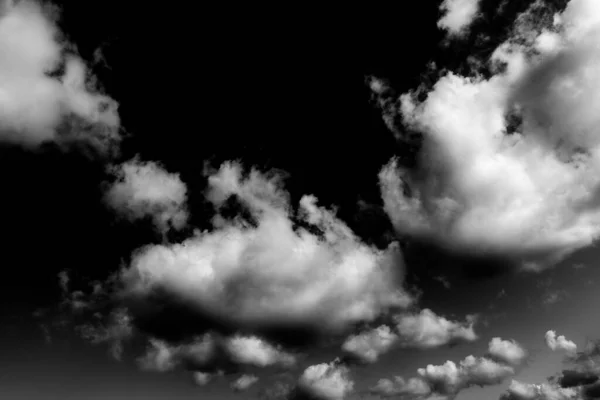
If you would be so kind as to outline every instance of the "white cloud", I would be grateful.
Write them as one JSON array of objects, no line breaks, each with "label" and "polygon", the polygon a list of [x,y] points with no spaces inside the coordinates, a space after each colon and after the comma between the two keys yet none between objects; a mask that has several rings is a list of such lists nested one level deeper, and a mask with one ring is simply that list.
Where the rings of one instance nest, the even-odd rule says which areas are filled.
[{"label": "white cloud", "polygon": [[380,355],[388,351],[398,339],[398,336],[387,326],[383,325],[379,327],[350,337],[342,344],[342,350],[359,358],[365,362],[372,363],[376,362]]},{"label": "white cloud", "polygon": [[542,384],[534,384],[524,383],[514,380],[513,379],[506,393],[501,396],[501,400],[566,400],[580,398],[578,389],[568,388],[562,388],[552,385],[544,383]]},{"label": "white cloud", "polygon": [[567,340],[565,336],[557,336],[555,331],[550,330],[545,333],[545,340],[548,347],[553,351],[563,351],[570,355],[575,355],[577,352],[577,346],[573,341]]},{"label": "white cloud", "polygon": [[[26,0],[5,3],[0,21],[0,139],[28,145],[36,145],[44,141],[57,139],[59,129],[67,119],[77,119],[76,131],[68,132],[66,139],[85,139],[104,147],[110,143],[110,139],[116,139],[120,122],[117,111],[117,102],[96,90],[84,61],[74,54],[63,56],[68,46],[64,40],[61,41],[60,33],[48,8],[42,8],[37,2]],[[64,65],[64,72],[56,74],[62,62]]]},{"label": "white cloud", "polygon": [[135,159],[114,167],[113,172],[117,179],[106,193],[106,200],[111,206],[133,220],[148,216],[152,217],[155,224],[160,231],[164,232],[171,228],[180,229],[185,226],[188,216],[186,208],[187,194],[187,187],[180,179],[178,174],[169,173],[158,164],[154,162],[142,162]]},{"label": "white cloud", "polygon": [[477,335],[474,331],[474,320],[472,319],[462,322],[451,321],[443,317],[437,315],[429,309],[424,309],[418,314],[401,314],[395,318],[396,328],[404,346],[411,347],[430,348],[437,347],[458,341],[473,341],[477,339]]},{"label": "white cloud", "polygon": [[[600,232],[600,118],[596,111],[600,103],[600,72],[596,67],[600,59],[599,37],[600,3],[594,0],[572,0],[560,18],[560,29],[551,25],[544,31],[560,36],[551,43],[544,38],[545,51],[533,50],[538,37],[544,20],[533,23],[520,22],[514,37],[499,47],[492,57],[492,64],[506,66],[489,79],[476,75],[462,76],[449,72],[440,78],[422,103],[410,93],[401,96],[399,110],[407,127],[423,134],[423,144],[418,157],[420,166],[416,170],[404,168],[394,159],[380,172],[380,181],[386,210],[399,233],[425,236],[447,246],[513,257],[526,268],[539,269],[594,241]],[[512,112],[523,118],[520,125],[509,127],[505,116]],[[509,128],[517,130],[512,134],[506,134]]]},{"label": "white cloud", "polygon": [[231,384],[232,389],[236,391],[244,391],[248,389],[253,385],[259,380],[259,378],[253,375],[243,375],[240,377]]},{"label": "white cloud", "polygon": [[257,337],[251,336],[242,336],[238,335],[230,338],[226,342],[226,347],[234,361],[241,364],[250,364],[262,367],[273,365],[279,365],[287,367],[293,366],[297,361],[294,356],[272,345]]},{"label": "white cloud", "polygon": [[440,10],[443,12],[443,16],[439,19],[437,24],[440,29],[444,29],[451,35],[461,35],[465,33],[469,26],[478,15],[480,0],[444,0],[440,6]]},{"label": "white cloud", "polygon": [[349,371],[347,367],[338,364],[336,360],[328,364],[324,363],[311,366],[305,369],[298,382],[298,386],[302,389],[319,398],[325,400],[343,400],[351,393],[354,387],[354,383],[349,376]]},{"label": "white cloud", "polygon": [[482,357],[467,356],[458,366],[453,361],[448,361],[442,365],[428,365],[427,367],[418,369],[418,373],[438,394],[455,394],[464,389],[473,385],[482,386],[486,386],[498,384],[505,380],[510,376],[514,375],[514,369],[507,365],[501,364],[489,359]]},{"label": "white cloud", "polygon": [[192,237],[179,244],[147,246],[136,253],[129,268],[122,272],[121,279],[126,295],[143,298],[151,294],[154,289],[162,289],[200,309],[239,325],[250,326],[278,324],[298,324],[325,329],[339,329],[356,322],[372,320],[387,309],[408,307],[414,299],[401,287],[402,261],[398,248],[394,244],[384,251],[366,245],[357,238],[348,227],[328,210],[317,206],[315,197],[305,195],[300,201],[298,218],[322,233],[318,235],[303,228],[294,228],[287,194],[280,188],[277,176],[267,176],[254,170],[244,178],[240,165],[228,162],[210,177],[206,196],[218,210],[228,198],[235,195],[241,204],[249,210],[255,220],[255,225],[239,218],[229,219],[219,214],[213,220],[215,227],[212,231],[198,232]]},{"label": "white cloud", "polygon": [[499,337],[495,337],[489,342],[488,351],[491,356],[497,359],[510,364],[517,365],[521,364],[527,356],[527,352],[514,340],[503,340]]}]

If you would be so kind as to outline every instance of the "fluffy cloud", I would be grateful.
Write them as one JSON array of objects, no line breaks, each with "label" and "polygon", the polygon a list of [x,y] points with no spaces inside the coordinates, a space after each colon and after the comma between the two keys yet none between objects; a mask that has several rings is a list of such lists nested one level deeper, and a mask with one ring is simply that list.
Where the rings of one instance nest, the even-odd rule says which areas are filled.
[{"label": "fluffy cloud", "polygon": [[193,379],[196,384],[200,386],[204,386],[211,382],[215,375],[215,374],[208,373],[199,371],[195,371],[193,374]]},{"label": "fluffy cloud", "polygon": [[429,309],[424,309],[420,313],[412,314],[401,314],[394,317],[395,326],[393,330],[385,325],[361,333],[348,338],[342,346],[343,350],[365,362],[370,363],[377,361],[378,357],[389,350],[396,344],[403,347],[432,348],[463,341],[467,342],[476,340],[477,336],[474,331],[474,318],[469,318],[464,322],[451,321],[443,317],[437,315]]},{"label": "fluffy cloud", "polygon": [[510,385],[506,393],[501,396],[501,400],[566,400],[580,398],[578,390],[572,389],[567,389],[554,386],[546,383],[540,384],[528,384],[513,380]]},{"label": "fluffy cloud", "polygon": [[226,347],[235,362],[242,364],[250,364],[262,367],[273,365],[279,365],[287,367],[293,366],[296,362],[295,357],[291,354],[287,353],[257,337],[252,336],[246,337],[237,335],[227,340]]},{"label": "fluffy cloud", "polygon": [[380,182],[386,210],[399,233],[431,239],[444,246],[513,258],[526,268],[540,269],[593,242],[600,232],[600,139],[597,109],[599,101],[600,73],[596,67],[600,56],[597,42],[600,35],[600,3],[594,0],[572,0],[563,13],[553,18],[537,18],[532,14],[518,20],[513,35],[493,53],[490,64],[495,73],[489,79],[480,75],[462,76],[449,72],[440,78],[423,101],[418,101],[415,93],[403,94],[398,101],[398,111],[407,130],[420,132],[422,139],[416,168],[406,168],[394,159],[380,172]]},{"label": "fluffy cloud", "polygon": [[568,354],[572,355],[576,354],[577,350],[577,346],[573,341],[567,340],[565,336],[557,336],[555,331],[549,330],[551,331],[546,332],[545,336],[545,340],[547,345],[551,350],[556,351],[563,351]]},{"label": "fluffy cloud", "polygon": [[178,174],[173,174],[166,171],[155,162],[144,162],[134,159],[112,168],[117,179],[106,193],[106,200],[109,205],[133,220],[145,217],[151,217],[159,230],[164,232],[171,228],[179,229],[186,225],[188,214],[186,209],[187,187],[180,179]]},{"label": "fluffy cloud", "polygon": [[44,8],[34,1],[26,0],[14,2],[4,2],[0,24],[0,139],[27,145],[37,145],[45,141],[58,139],[85,139],[104,148],[118,138],[119,118],[115,101],[97,90],[85,64],[77,55],[67,51],[69,47],[63,39],[55,23],[55,10]]},{"label": "fluffy cloud", "polygon": [[383,325],[377,328],[350,337],[342,344],[342,350],[354,356],[367,363],[373,363],[377,361],[380,355],[388,351],[394,344],[398,338],[397,334],[392,331],[388,326]]},{"label": "fluffy cloud", "polygon": [[298,381],[298,387],[302,390],[319,399],[328,400],[342,400],[351,393],[354,387],[354,383],[350,378],[348,368],[338,364],[337,359],[329,364],[325,363],[311,366],[305,369]]},{"label": "fluffy cloud", "polygon": [[[374,320],[384,310],[401,309],[410,305],[414,299],[401,287],[402,261],[396,245],[384,251],[366,245],[359,240],[346,225],[327,210],[317,206],[315,197],[305,196],[301,199],[296,220],[308,228],[294,226],[287,194],[282,190],[277,176],[269,176],[254,170],[244,177],[240,164],[226,163],[208,179],[207,197],[217,210],[212,231],[198,232],[192,237],[179,244],[148,246],[139,250],[134,256],[130,266],[121,275],[123,295],[139,299],[147,298],[158,290],[168,293],[204,312],[240,326],[300,325],[326,329],[341,329],[354,322]],[[219,212],[232,197],[252,216],[248,219],[226,217]]]},{"label": "fluffy cloud", "polygon": [[480,0],[444,0],[440,6],[440,10],[443,12],[443,16],[439,19],[437,24],[440,29],[444,29],[452,36],[460,35],[464,34],[469,26],[476,17],[478,13]]},{"label": "fluffy cloud", "polygon": [[489,342],[488,352],[491,357],[509,364],[518,365],[522,363],[527,356],[527,353],[524,348],[519,345],[515,340],[503,340],[499,337],[495,337]]},{"label": "fluffy cloud", "polygon": [[243,375],[240,377],[231,384],[232,389],[235,391],[244,391],[248,389],[257,382],[258,382],[259,378],[253,375]]},{"label": "fluffy cloud", "polygon": [[470,317],[464,322],[451,321],[443,317],[437,315],[429,309],[424,309],[418,314],[401,314],[395,318],[396,325],[402,344],[408,347],[431,348],[462,341],[473,341],[477,339],[474,329],[475,318]]}]

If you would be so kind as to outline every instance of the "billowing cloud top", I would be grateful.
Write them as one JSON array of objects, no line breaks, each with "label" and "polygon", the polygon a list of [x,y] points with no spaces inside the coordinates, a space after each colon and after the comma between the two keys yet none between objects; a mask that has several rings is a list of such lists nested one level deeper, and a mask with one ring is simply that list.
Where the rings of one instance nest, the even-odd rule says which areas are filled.
[{"label": "billowing cloud top", "polygon": [[105,147],[112,139],[116,139],[119,126],[119,119],[116,102],[98,91],[93,85],[87,68],[84,62],[74,54],[65,56],[67,48],[66,43],[62,41],[49,9],[42,8],[37,2],[25,0],[14,2],[4,2],[0,23],[0,139],[27,145],[36,145],[44,141],[56,139],[59,134],[59,128],[65,124],[67,118],[75,119],[80,129],[69,133],[65,139],[81,139],[84,133],[84,138]]},{"label": "billowing cloud top", "polygon": [[555,262],[571,252],[592,243],[600,232],[600,137],[597,108],[599,103],[600,73],[596,66],[600,59],[597,43],[600,36],[600,3],[594,0],[572,0],[562,14],[546,18],[525,15],[518,19],[512,37],[496,49],[490,61],[492,76],[487,78],[474,72],[470,77],[448,72],[440,78],[423,101],[418,101],[414,92],[401,95],[396,111],[401,115],[405,129],[419,132],[423,138],[416,169],[402,167],[397,160],[392,160],[380,173],[381,187],[386,210],[400,233],[423,236],[454,248],[511,257],[527,268],[538,269]]},{"label": "billowing cloud top", "polygon": [[121,276],[127,295],[143,298],[152,294],[155,289],[163,290],[194,305],[199,310],[240,325],[301,324],[333,329],[341,328],[351,323],[371,320],[390,308],[403,308],[411,304],[413,298],[401,288],[400,276],[402,265],[400,255],[393,245],[386,252],[364,245],[347,226],[329,211],[316,205],[316,198],[306,195],[300,200],[298,220],[312,228],[294,227],[286,193],[282,191],[276,177],[268,177],[254,170],[244,178],[240,164],[226,163],[210,177],[207,197],[219,211],[227,199],[235,197],[250,213],[254,221],[226,217],[219,213],[213,220],[216,229],[209,232],[201,232],[179,244],[150,246],[142,249],[135,255],[129,268]]}]

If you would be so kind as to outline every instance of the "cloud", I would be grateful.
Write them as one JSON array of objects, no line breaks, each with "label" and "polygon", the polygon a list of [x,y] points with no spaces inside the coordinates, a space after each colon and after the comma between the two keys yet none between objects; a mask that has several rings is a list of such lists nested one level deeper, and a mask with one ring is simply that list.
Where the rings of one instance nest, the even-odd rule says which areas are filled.
[{"label": "cloud", "polygon": [[258,382],[259,378],[253,375],[243,375],[240,377],[231,384],[232,389],[235,391],[244,391],[248,389],[257,382]]},{"label": "cloud", "polygon": [[217,355],[217,343],[215,338],[211,334],[206,334],[202,336],[195,338],[188,343],[175,345],[170,344],[165,341],[153,338],[149,340],[147,351],[142,357],[138,358],[138,363],[141,369],[150,371],[163,372],[170,371],[185,363],[192,363],[198,370],[202,366],[206,366],[211,364]]},{"label": "cloud", "polygon": [[577,346],[573,341],[567,340],[565,336],[557,336],[555,331],[550,330],[545,333],[545,340],[548,347],[553,351],[563,351],[569,354],[574,355],[577,351]]},{"label": "cloud", "polygon": [[427,382],[419,378],[413,378],[406,380],[401,377],[396,377],[392,380],[388,379],[380,379],[375,386],[370,389],[371,394],[377,395],[384,398],[391,397],[397,397],[402,398],[411,396],[415,397],[426,396],[431,393],[431,389]]},{"label": "cloud", "polygon": [[263,367],[273,365],[280,365],[286,367],[292,367],[296,362],[296,358],[292,355],[278,348],[255,336],[244,337],[244,336],[237,335],[228,339],[226,343],[226,347],[235,362],[242,364],[249,364]]},{"label": "cloud", "polygon": [[398,338],[397,334],[392,331],[388,326],[383,325],[379,327],[350,337],[346,339],[342,346],[342,350],[363,361],[369,363],[373,363],[377,361],[380,355],[387,352],[396,342]]},{"label": "cloud", "polygon": [[381,170],[379,177],[385,208],[399,234],[430,239],[445,247],[512,259],[524,268],[537,270],[551,265],[576,250],[590,245],[600,233],[600,146],[597,109],[600,99],[600,74],[595,66],[600,58],[597,41],[600,36],[600,3],[594,0],[572,0],[563,13],[553,18],[520,18],[511,37],[496,49],[489,62],[493,75],[488,78],[474,72],[466,77],[447,71],[420,102],[416,91],[403,94],[397,101],[397,112],[402,116],[403,131],[420,133],[422,139],[415,168],[402,165],[398,159],[393,159]]},{"label": "cloud", "polygon": [[310,366],[304,370],[298,381],[298,388],[319,399],[328,400],[344,400],[353,390],[354,384],[349,375],[349,368],[339,364],[337,359],[332,362],[314,365]]},{"label": "cloud", "polygon": [[527,356],[527,353],[524,348],[519,345],[515,340],[503,340],[499,337],[495,337],[489,342],[488,352],[491,357],[506,363],[514,365],[518,365],[522,363]]},{"label": "cloud", "polygon": [[430,348],[442,346],[450,343],[475,341],[478,337],[474,331],[474,327],[475,319],[469,318],[464,322],[456,322],[437,315],[429,309],[423,309],[420,313],[412,315],[410,314],[402,314],[395,317],[396,326],[403,346],[409,347]]},{"label": "cloud", "polygon": [[123,344],[132,337],[134,333],[134,329],[130,315],[125,309],[120,308],[113,311],[109,316],[107,324],[100,321],[96,323],[87,323],[78,327],[81,337],[93,344],[105,343],[109,343],[110,347],[110,352],[113,357],[118,360],[122,359],[123,348]]},{"label": "cloud", "polygon": [[501,383],[515,374],[515,367],[523,360],[524,356],[517,348],[524,352],[514,341],[504,341],[498,338],[493,338],[489,344],[489,350],[490,356],[495,358],[468,356],[457,364],[449,360],[441,365],[428,365],[417,370],[418,377],[406,380],[402,377],[396,377],[392,380],[388,379],[382,379],[371,389],[371,393],[384,397],[394,397],[418,399],[428,399],[437,396],[447,396],[454,398],[460,391],[473,386],[489,386]]},{"label": "cloud", "polygon": [[119,120],[116,102],[99,91],[84,61],[70,50],[71,46],[65,41],[55,23],[56,11],[40,5],[34,1],[26,0],[15,2],[5,2],[0,20],[0,139],[28,146],[34,146],[49,140],[86,140],[104,151],[118,138]]},{"label": "cloud", "polygon": [[459,36],[465,34],[469,26],[478,15],[480,0],[444,0],[440,6],[440,10],[444,13],[437,23],[438,27],[447,31],[450,36]]},{"label": "cloud", "polygon": [[[402,287],[402,261],[397,245],[392,245],[385,251],[363,244],[343,222],[327,209],[317,206],[315,197],[302,196],[297,215],[292,215],[287,194],[280,187],[279,178],[275,175],[269,176],[254,170],[244,177],[240,164],[224,163],[219,170],[209,176],[206,196],[218,212],[213,219],[214,230],[199,232],[181,243],[146,246],[135,253],[130,266],[121,273],[120,282],[125,289],[119,295],[144,301],[160,290],[190,305],[198,311],[214,316],[239,327],[300,326],[318,329],[343,329],[353,323],[372,320],[387,310],[405,308],[412,304],[413,298]],[[220,213],[229,199],[235,199],[249,214],[249,218],[230,218]]]},{"label": "cloud", "polygon": [[180,179],[179,175],[167,172],[164,168],[155,162],[144,162],[134,159],[112,168],[116,180],[107,191],[105,197],[108,204],[132,220],[140,219],[146,217],[151,217],[157,228],[162,232],[166,232],[169,228],[180,229],[186,225],[188,214],[186,207],[187,195],[187,187]]},{"label": "cloud", "polygon": [[506,393],[501,396],[500,400],[564,400],[580,398],[578,390],[572,389],[566,389],[545,383],[541,384],[534,384],[524,383],[514,380],[513,379]]},{"label": "cloud", "polygon": [[193,374],[193,378],[195,383],[200,386],[204,386],[208,384],[212,381],[215,376],[215,374],[208,373],[204,372],[196,371]]},{"label": "cloud", "polygon": [[455,343],[475,341],[478,337],[474,331],[475,319],[469,318],[464,322],[451,321],[443,317],[437,315],[428,308],[414,314],[403,313],[393,317],[394,323],[393,329],[385,325],[351,336],[343,343],[342,350],[366,363],[373,363],[377,361],[380,355],[387,352],[396,344],[403,347],[409,347],[425,349],[433,348]]}]

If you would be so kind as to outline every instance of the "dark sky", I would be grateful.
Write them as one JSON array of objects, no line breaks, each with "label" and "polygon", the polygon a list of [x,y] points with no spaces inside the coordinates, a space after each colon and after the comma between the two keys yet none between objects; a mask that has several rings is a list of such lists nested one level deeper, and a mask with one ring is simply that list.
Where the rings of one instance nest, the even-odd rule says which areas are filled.
[{"label": "dark sky", "polygon": [[[397,232],[383,209],[377,174],[393,155],[409,161],[415,157],[415,149],[396,139],[386,124],[368,81],[372,76],[384,80],[395,97],[424,83],[430,89],[435,75],[427,72],[427,63],[435,61],[440,71],[466,72],[469,55],[485,61],[506,37],[515,18],[531,1],[481,1],[480,15],[465,38],[445,43],[445,32],[435,25],[441,15],[438,1],[400,2],[395,6],[273,6],[203,5],[187,3],[127,3],[110,0],[70,1],[59,3],[59,25],[106,93],[118,102],[123,142],[113,165],[137,157],[159,162],[169,171],[178,173],[188,188],[189,225],[203,230],[211,224],[204,197],[206,186],[203,171],[207,163],[217,166],[226,160],[240,160],[247,166],[286,171],[285,187],[295,205],[303,194],[315,194],[321,206],[336,207],[338,215],[366,244],[385,247]],[[74,286],[105,278],[131,261],[132,252],[146,244],[161,242],[147,221],[132,223],[120,218],[102,201],[107,185],[106,158],[74,146],[66,148],[51,142],[33,148],[9,142],[0,144],[3,272],[0,290],[0,399],[214,399],[257,398],[258,393],[278,379],[272,370],[249,369],[261,380],[247,392],[234,393],[229,386],[234,376],[221,377],[203,388],[194,384],[188,371],[178,370],[162,373],[140,371],[135,362],[136,348],[125,348],[122,361],[111,359],[107,344],[90,345],[71,328],[54,324],[57,316],[69,318],[60,311],[61,291],[57,274],[67,270]],[[381,378],[412,376],[419,367],[484,353],[491,337],[513,338],[530,351],[531,360],[516,378],[525,382],[539,382],[561,369],[561,358],[544,347],[543,334],[551,328],[581,345],[588,338],[598,337],[596,248],[592,245],[570,255],[552,268],[539,273],[523,273],[502,256],[479,256],[400,235],[408,285],[422,293],[418,304],[450,319],[463,320],[467,314],[480,314],[477,342],[431,350],[397,349],[383,355],[377,365],[352,367],[357,397]],[[339,346],[329,345],[307,352],[300,368],[285,376],[297,377],[306,366],[330,361],[338,355]],[[472,388],[460,393],[458,399],[494,399],[507,389],[506,383],[488,388]],[[184,239],[188,231],[171,235],[173,243]],[[555,292],[555,301],[546,300]],[[440,276],[451,284],[441,284]]]}]

